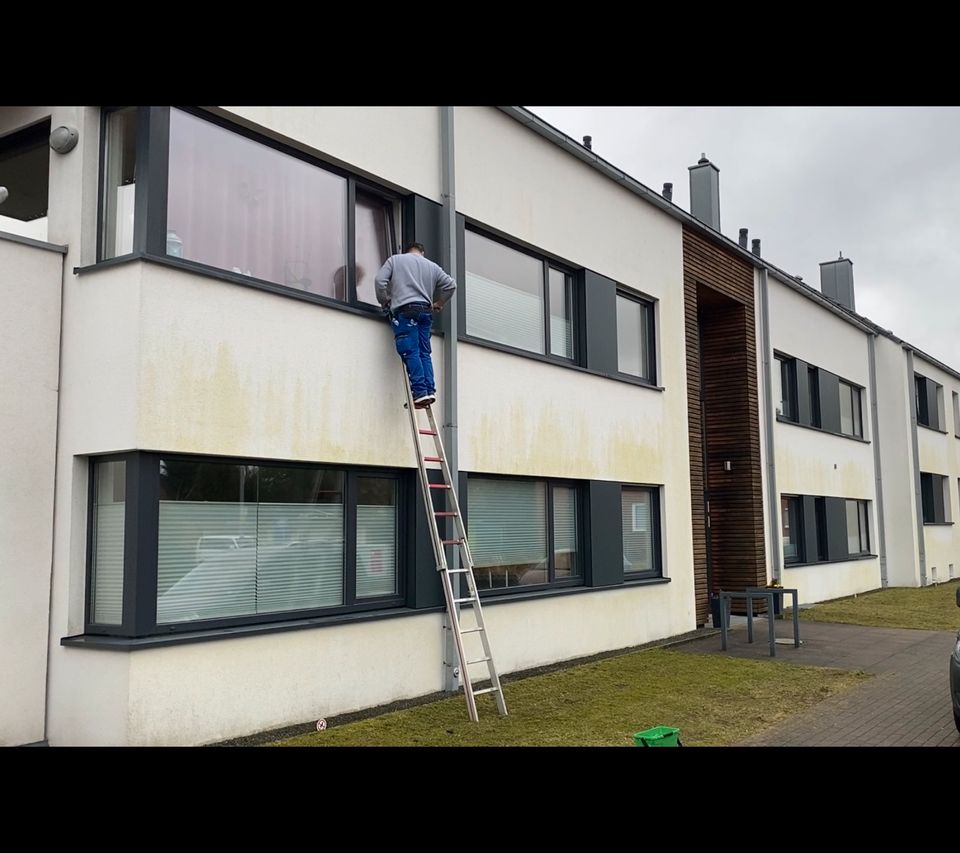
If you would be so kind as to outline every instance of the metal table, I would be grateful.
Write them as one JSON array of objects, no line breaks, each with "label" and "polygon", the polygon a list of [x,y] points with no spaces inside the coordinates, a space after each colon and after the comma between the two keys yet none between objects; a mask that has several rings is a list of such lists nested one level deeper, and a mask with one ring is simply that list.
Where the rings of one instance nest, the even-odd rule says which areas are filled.
[{"label": "metal table", "polygon": [[791,594],[793,601],[793,621],[794,647],[799,647],[798,590],[794,588],[770,587],[753,587],[742,592],[730,591],[719,592],[721,619],[721,634],[722,650],[726,650],[729,627],[731,602],[735,598],[745,600],[747,605],[748,633],[748,642],[753,643],[753,599],[766,599],[768,606],[768,635],[771,658],[776,656],[776,641],[774,625],[774,602],[778,596],[782,602],[785,594]]}]

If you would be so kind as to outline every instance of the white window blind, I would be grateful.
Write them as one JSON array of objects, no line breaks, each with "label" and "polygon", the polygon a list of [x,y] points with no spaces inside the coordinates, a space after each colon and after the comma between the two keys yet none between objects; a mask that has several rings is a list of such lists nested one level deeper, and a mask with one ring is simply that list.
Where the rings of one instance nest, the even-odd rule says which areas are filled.
[{"label": "white window blind", "polygon": [[93,622],[103,625],[121,625],[122,617],[125,510],[125,461],[97,463],[97,475],[94,514]]},{"label": "white window blind", "polygon": [[466,317],[467,333],[473,336],[501,343],[540,354],[544,354],[543,301],[542,297],[484,277],[468,271],[466,275]]}]

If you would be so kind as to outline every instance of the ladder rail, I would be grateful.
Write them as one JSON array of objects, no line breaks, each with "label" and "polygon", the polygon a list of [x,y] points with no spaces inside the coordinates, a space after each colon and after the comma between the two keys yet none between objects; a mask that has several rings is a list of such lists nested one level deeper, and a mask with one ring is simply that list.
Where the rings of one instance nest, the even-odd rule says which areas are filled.
[{"label": "ladder rail", "polygon": [[[460,674],[470,720],[477,723],[478,715],[475,696],[485,693],[494,693],[499,715],[508,715],[498,673],[495,667],[474,573],[474,564],[457,495],[457,488],[453,482],[439,428],[431,406],[425,406],[430,428],[427,432],[433,436],[436,455],[428,460],[440,463],[445,489],[435,489],[449,496],[449,511],[444,511],[441,517],[453,517],[459,543],[452,546],[463,568],[449,566],[447,559],[438,516],[434,509],[432,494],[436,484],[431,484],[420,437],[421,433],[406,370],[401,359],[401,367],[413,442],[416,450],[420,489],[430,529],[437,570],[440,574],[449,622],[448,628],[453,632]],[[491,687],[475,692],[469,667],[481,663],[486,664]],[[464,646],[464,635],[468,633],[478,633],[483,649],[483,656],[474,660],[468,659]],[[459,601],[469,601],[477,624],[464,630],[458,612]],[[461,573],[466,577],[469,596],[460,600],[454,590],[453,575]]]}]

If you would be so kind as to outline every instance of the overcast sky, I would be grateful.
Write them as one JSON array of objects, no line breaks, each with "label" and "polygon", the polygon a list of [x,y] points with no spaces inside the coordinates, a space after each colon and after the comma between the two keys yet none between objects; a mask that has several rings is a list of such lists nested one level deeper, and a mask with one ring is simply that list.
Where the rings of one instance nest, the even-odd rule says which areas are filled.
[{"label": "overcast sky", "polygon": [[665,181],[674,183],[674,202],[689,211],[688,166],[695,164],[703,151],[720,170],[720,216],[722,233],[736,241],[740,227],[749,227],[749,238],[761,238],[763,258],[819,289],[819,262],[836,259],[840,252],[853,261],[856,311],[960,371],[960,159],[956,155],[960,134],[960,108],[734,107],[529,107],[534,113],[577,140],[588,134],[593,137],[593,151],[658,193]]}]

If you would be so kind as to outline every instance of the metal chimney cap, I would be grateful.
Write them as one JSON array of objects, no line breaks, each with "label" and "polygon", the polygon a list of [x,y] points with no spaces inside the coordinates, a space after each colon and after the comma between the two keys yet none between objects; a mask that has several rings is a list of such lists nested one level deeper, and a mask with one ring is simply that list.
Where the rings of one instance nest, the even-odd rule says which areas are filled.
[{"label": "metal chimney cap", "polygon": [[583,144],[587,149],[592,150],[592,135],[584,135],[582,139]]}]

